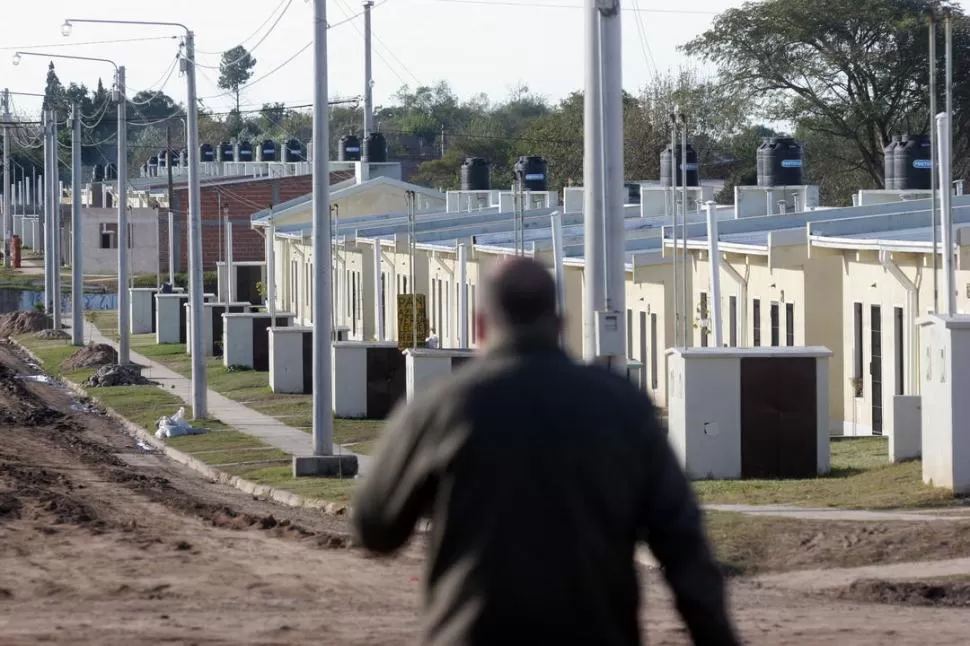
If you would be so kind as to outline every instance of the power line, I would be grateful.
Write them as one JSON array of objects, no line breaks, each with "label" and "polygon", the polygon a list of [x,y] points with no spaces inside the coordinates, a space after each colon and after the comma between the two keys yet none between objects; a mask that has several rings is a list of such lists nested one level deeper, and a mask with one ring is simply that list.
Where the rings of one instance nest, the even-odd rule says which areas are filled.
[{"label": "power line", "polygon": [[[523,9],[539,8],[560,9],[584,9],[581,5],[551,3],[520,3],[507,0],[434,0],[432,1],[456,4],[495,6],[505,6]],[[717,15],[719,12],[695,10],[669,9],[640,9],[641,12],[646,13],[680,15]],[[621,7],[621,11],[637,11],[633,8]]]},{"label": "power line", "polygon": [[0,51],[21,51],[33,49],[45,49],[57,47],[75,47],[88,45],[109,44],[114,44],[160,40],[173,40],[179,38],[176,36],[159,36],[157,37],[116,39],[93,41],[71,42],[61,42],[41,45],[13,46],[0,47]]},{"label": "power line", "polygon": [[[283,5],[287,3],[287,10],[292,0],[282,0],[266,19],[248,37],[240,41],[237,45],[243,45],[258,34],[273,18]],[[220,55],[228,50],[220,51],[204,51],[196,49],[196,54],[211,55]]]},{"label": "power line", "polygon": [[[244,50],[236,59],[228,62],[222,63],[218,66],[208,66],[196,61],[196,66],[211,69],[216,69],[221,70],[223,66],[228,67],[234,66],[241,62],[265,41],[273,32],[292,4],[293,0],[286,0],[286,5],[270,28],[248,51]],[[240,43],[239,47],[243,47]]]}]

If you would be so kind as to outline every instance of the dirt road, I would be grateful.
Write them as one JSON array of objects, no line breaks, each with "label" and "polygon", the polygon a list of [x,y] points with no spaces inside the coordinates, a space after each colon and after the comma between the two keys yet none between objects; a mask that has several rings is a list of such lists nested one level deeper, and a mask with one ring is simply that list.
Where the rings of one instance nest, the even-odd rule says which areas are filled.
[{"label": "dirt road", "polygon": [[[421,573],[421,545],[414,545],[394,559],[373,559],[348,546],[346,520],[307,510],[291,510],[203,480],[193,472],[140,447],[110,419],[84,408],[61,387],[23,377],[35,374],[7,345],[0,344],[0,645],[85,644],[104,646],[139,644],[307,644],[364,645],[412,643],[417,634],[418,577]],[[928,633],[940,644],[966,643],[962,611],[858,605],[763,588],[737,580],[732,589],[734,605],[747,643],[780,645],[837,644],[924,644]],[[680,645],[688,643],[663,586],[648,576],[644,618],[652,644]]]}]

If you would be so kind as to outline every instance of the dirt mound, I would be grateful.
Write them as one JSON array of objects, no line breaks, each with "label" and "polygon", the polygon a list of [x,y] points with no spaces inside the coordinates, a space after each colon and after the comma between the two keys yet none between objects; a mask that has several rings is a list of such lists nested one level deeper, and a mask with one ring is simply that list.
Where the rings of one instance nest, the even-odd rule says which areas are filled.
[{"label": "dirt mound", "polygon": [[113,348],[104,344],[93,344],[79,349],[61,364],[61,370],[68,372],[88,368],[98,368],[103,366],[117,364],[118,358],[117,351]]},{"label": "dirt mound", "polygon": [[27,391],[21,376],[3,366],[0,366],[0,425],[21,426],[38,426],[50,423],[61,418],[62,414],[55,410],[46,406],[38,404],[35,397]]},{"label": "dirt mound", "polygon": [[121,365],[114,364],[101,366],[94,375],[84,382],[84,385],[90,387],[106,387],[140,385],[157,385],[157,382],[148,379],[142,375],[139,367],[132,365]]},{"label": "dirt mound", "polygon": [[847,600],[897,605],[960,608],[970,607],[970,578],[915,581],[859,580],[835,592],[837,598]]},{"label": "dirt mound", "polygon": [[36,312],[15,312],[0,316],[0,338],[29,333],[38,332],[52,327],[52,322],[50,317],[44,314]]},{"label": "dirt mound", "polygon": [[63,330],[46,329],[34,334],[35,337],[39,339],[52,340],[66,340],[71,338],[70,334]]}]

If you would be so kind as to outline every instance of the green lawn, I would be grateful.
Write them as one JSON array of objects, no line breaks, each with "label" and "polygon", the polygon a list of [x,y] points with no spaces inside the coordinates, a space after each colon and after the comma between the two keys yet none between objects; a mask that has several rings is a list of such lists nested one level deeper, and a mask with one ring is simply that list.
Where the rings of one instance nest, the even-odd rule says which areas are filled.
[{"label": "green lawn", "polygon": [[[207,382],[209,388],[256,411],[275,418],[288,425],[309,432],[312,428],[312,395],[273,393],[268,384],[268,373],[249,370],[230,370],[223,366],[221,358],[212,357],[207,360]],[[133,350],[187,377],[191,375],[191,357],[186,353],[184,344],[156,344],[154,334],[132,336],[131,346]],[[334,441],[339,444],[352,445],[354,452],[366,454],[372,451],[383,424],[381,420],[338,419],[334,419]],[[110,321],[106,313],[100,313],[103,320]]]},{"label": "green lawn", "polygon": [[832,440],[831,445],[831,474],[823,478],[788,480],[701,481],[695,483],[695,488],[703,503],[766,504],[783,504],[804,506],[879,509],[943,506],[954,503],[957,499],[950,492],[923,484],[920,460],[891,465],[888,461],[888,438],[847,438]]}]

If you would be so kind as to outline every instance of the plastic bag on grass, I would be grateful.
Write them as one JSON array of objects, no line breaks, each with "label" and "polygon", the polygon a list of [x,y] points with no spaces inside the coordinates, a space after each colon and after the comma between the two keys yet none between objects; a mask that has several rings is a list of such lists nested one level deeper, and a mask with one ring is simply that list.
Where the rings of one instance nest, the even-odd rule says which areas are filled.
[{"label": "plastic bag on grass", "polygon": [[180,407],[174,416],[160,418],[157,423],[156,438],[160,439],[206,433],[207,429],[192,427],[185,418],[185,411],[184,407]]}]

